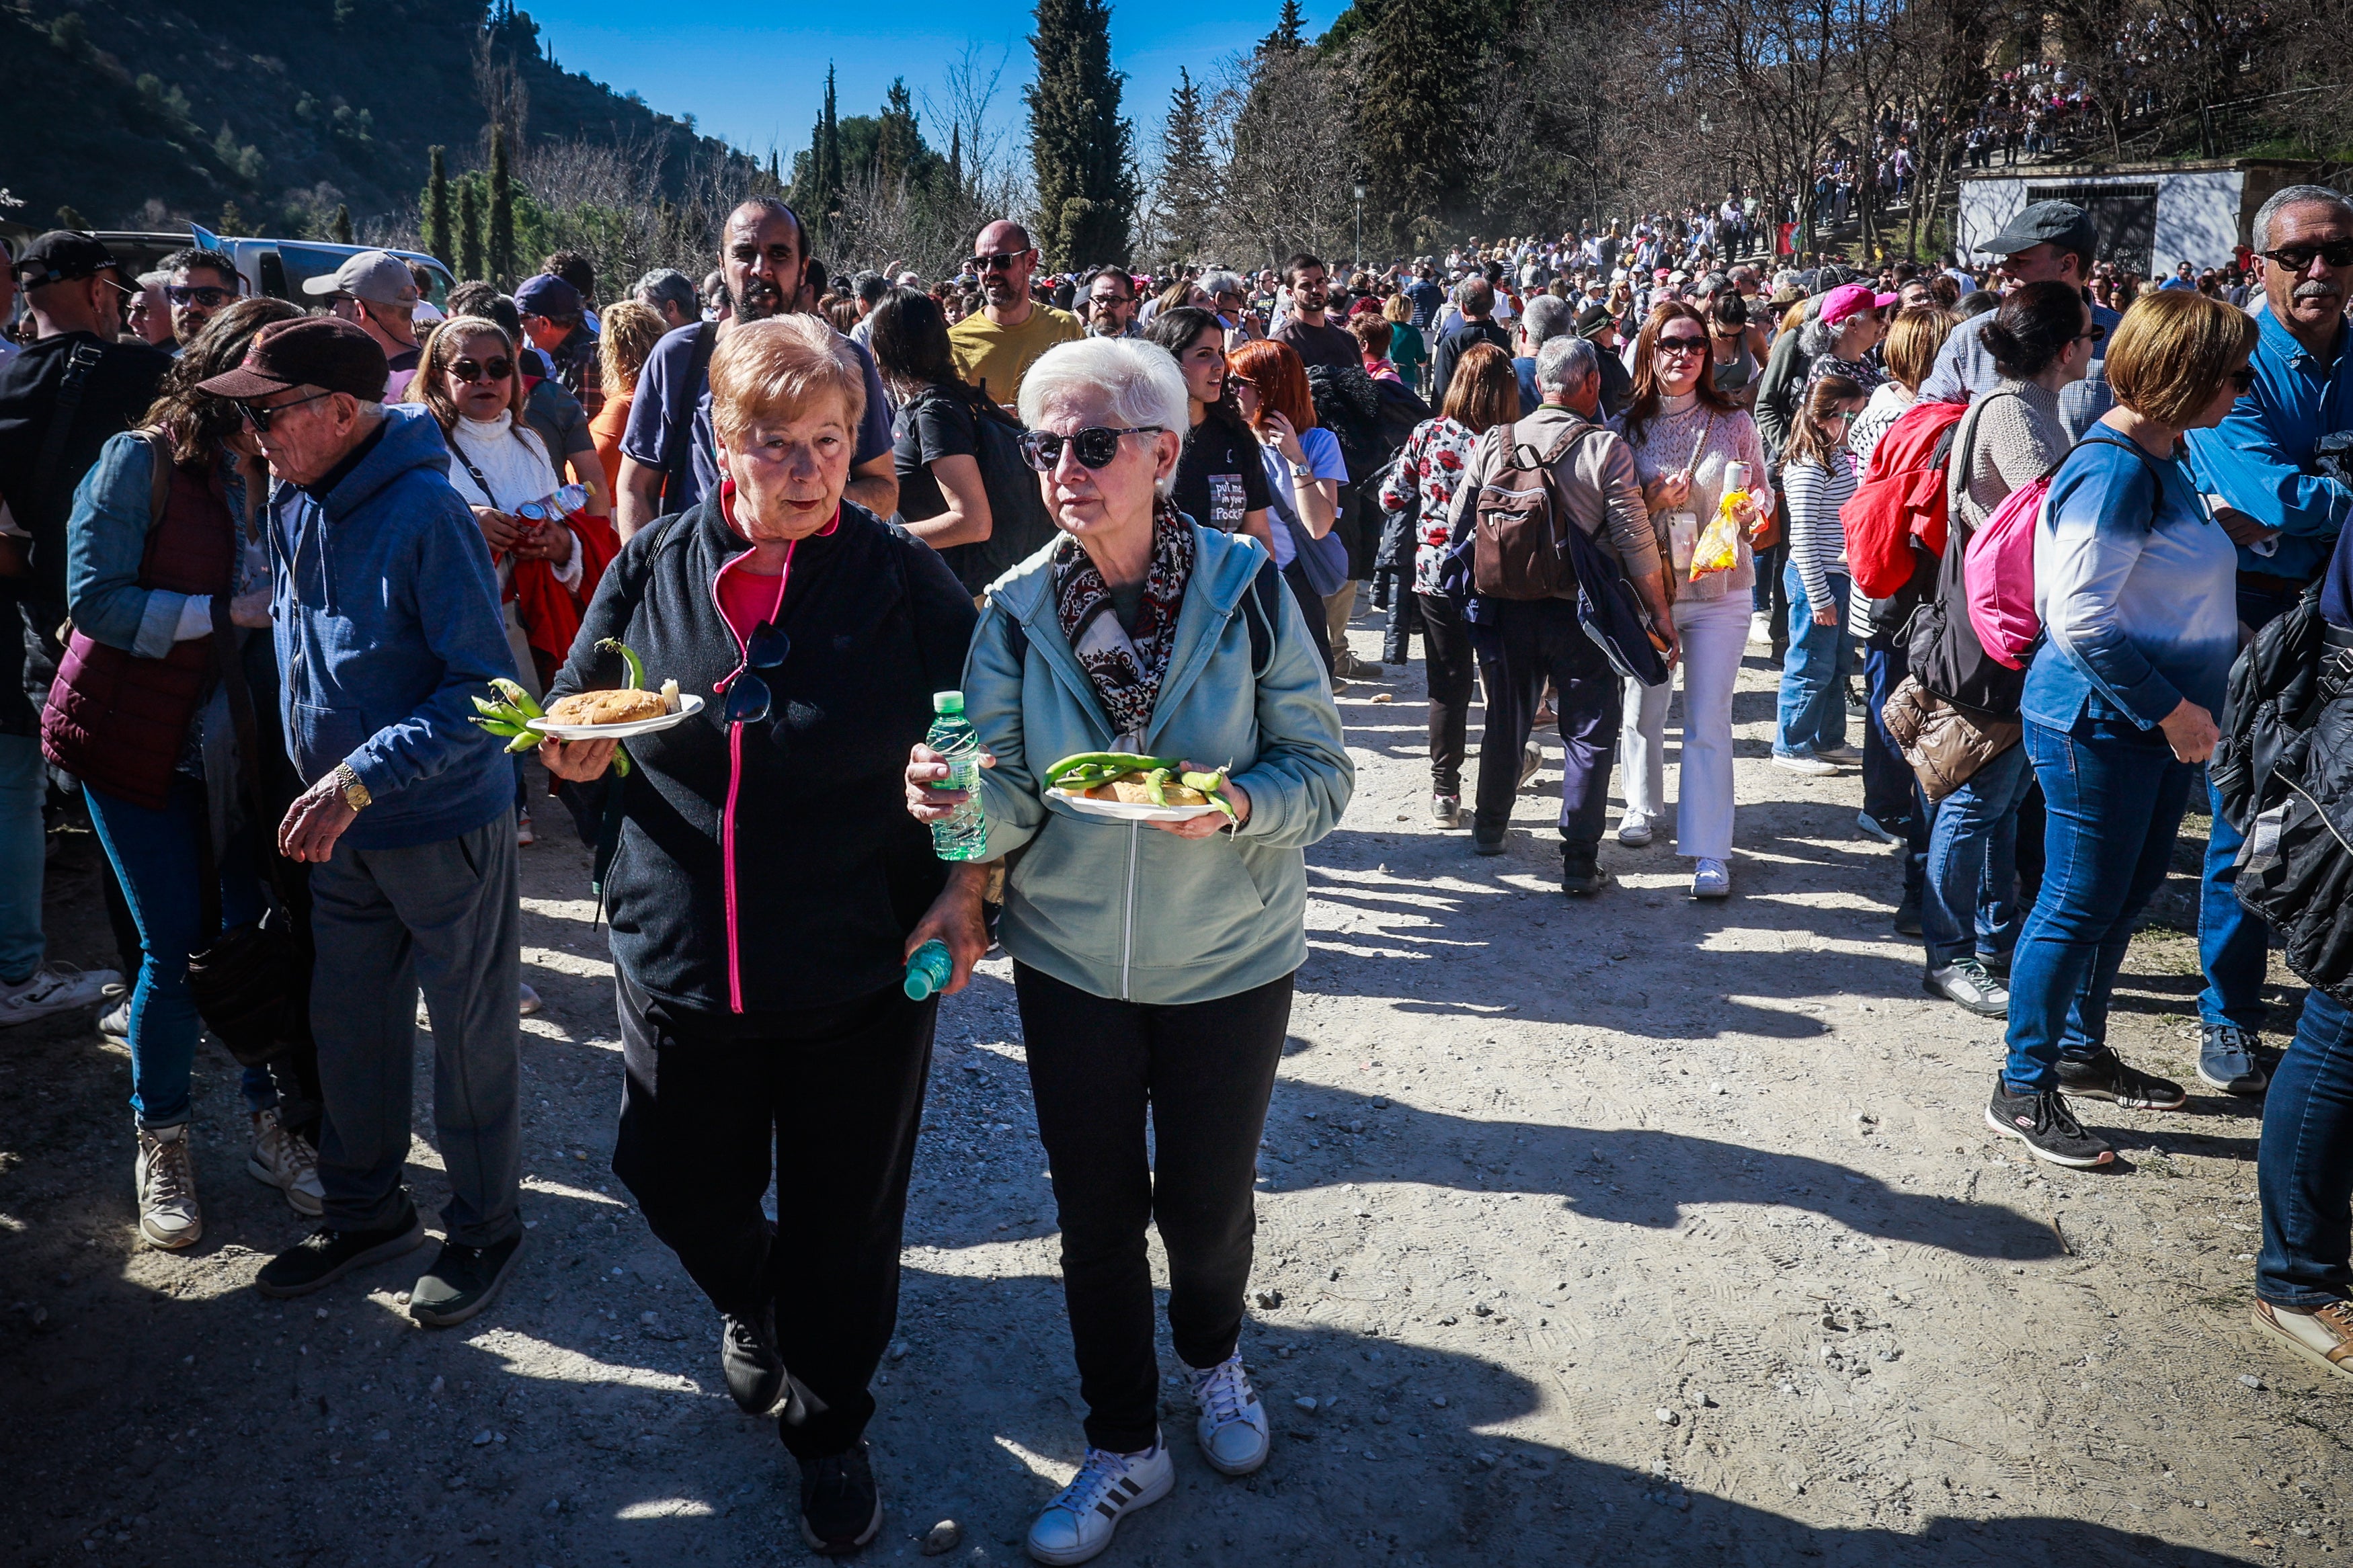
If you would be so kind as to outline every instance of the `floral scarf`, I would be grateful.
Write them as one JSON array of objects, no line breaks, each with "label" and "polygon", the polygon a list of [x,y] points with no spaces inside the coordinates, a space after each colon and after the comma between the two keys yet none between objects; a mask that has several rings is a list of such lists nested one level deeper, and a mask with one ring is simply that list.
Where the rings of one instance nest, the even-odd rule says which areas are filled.
[{"label": "floral scarf", "polygon": [[1196,559],[1192,531],[1170,501],[1163,498],[1155,509],[1151,554],[1133,635],[1121,625],[1107,582],[1075,541],[1065,539],[1053,569],[1053,589],[1059,626],[1092,684],[1114,732],[1114,748],[1134,751],[1149,723],[1172,652],[1179,612]]}]

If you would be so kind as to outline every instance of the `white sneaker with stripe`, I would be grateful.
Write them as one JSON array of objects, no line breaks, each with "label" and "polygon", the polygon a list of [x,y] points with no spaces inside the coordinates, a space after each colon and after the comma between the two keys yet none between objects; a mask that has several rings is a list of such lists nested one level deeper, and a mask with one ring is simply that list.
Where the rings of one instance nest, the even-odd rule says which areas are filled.
[{"label": "white sneaker with stripe", "polygon": [[1250,1475],[1264,1465],[1271,1448],[1271,1427],[1260,1401],[1250,1384],[1238,1351],[1215,1368],[1188,1370],[1194,1395],[1199,1410],[1196,1434],[1204,1457],[1214,1468],[1228,1476]]},{"label": "white sneaker with stripe", "polygon": [[1174,1468],[1164,1440],[1146,1452],[1124,1454],[1091,1447],[1077,1476],[1038,1517],[1028,1536],[1029,1553],[1040,1563],[1064,1565],[1088,1562],[1109,1547],[1119,1521],[1130,1512],[1163,1499],[1174,1488]]}]

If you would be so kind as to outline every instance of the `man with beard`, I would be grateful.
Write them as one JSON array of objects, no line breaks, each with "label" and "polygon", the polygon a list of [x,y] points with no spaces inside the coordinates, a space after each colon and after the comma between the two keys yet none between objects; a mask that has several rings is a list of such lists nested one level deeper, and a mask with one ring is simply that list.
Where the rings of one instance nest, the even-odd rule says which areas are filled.
[{"label": "man with beard", "polygon": [[1284,268],[1290,289],[1289,310],[1270,336],[1295,350],[1307,366],[1324,365],[1335,368],[1363,368],[1362,348],[1353,333],[1326,321],[1331,291],[1326,268],[1318,258],[1303,253],[1292,258]]},{"label": "man with beard", "polygon": [[1022,226],[1008,219],[993,222],[982,230],[966,268],[980,278],[984,307],[955,322],[949,330],[951,348],[960,375],[992,400],[1011,409],[1027,369],[1050,348],[1087,335],[1075,316],[1033,299],[1029,284],[1039,257]]},{"label": "man with beard", "polygon": [[1134,278],[1120,267],[1105,267],[1095,269],[1085,280],[1079,297],[1089,337],[1125,338],[1137,335],[1135,318],[1137,302]]},{"label": "man with beard", "polygon": [[[682,512],[719,482],[707,369],[718,335],[737,321],[756,321],[792,313],[809,264],[804,226],[792,206],[772,196],[748,199],[731,213],[723,230],[720,275],[730,307],[726,321],[681,327],[663,336],[642,369],[622,443],[616,523],[623,541],[659,517]],[[862,370],[867,390],[846,496],[881,518],[896,511],[898,485],[893,459],[891,407],[871,357],[863,347],[842,338]]]},{"label": "man with beard", "polygon": [[215,314],[244,295],[243,280],[232,258],[218,250],[191,247],[180,250],[165,258],[162,268],[169,275],[164,290],[170,312],[174,339],[182,346],[192,344]]},{"label": "man with beard", "polygon": [[[2240,621],[2253,629],[2295,605],[2305,588],[2327,568],[2341,529],[2353,512],[2353,493],[2315,462],[2319,443],[2353,426],[2353,353],[2348,353],[2344,313],[2353,279],[2353,203],[2327,186],[2295,185],[2281,190],[2261,207],[2252,226],[2263,299],[2250,369],[2253,378],[2220,426],[2189,433],[2190,465],[2238,552],[2237,605]],[[2242,835],[2217,811],[2205,856],[2200,921],[2200,958],[2208,985],[2199,999],[2202,1036],[2199,1076],[2208,1086],[2235,1094],[2261,1093],[2280,1055],[2263,1048],[2256,1033],[2266,1015],[2263,995],[2269,935],[2266,922],[2241,909],[2234,889]]]}]

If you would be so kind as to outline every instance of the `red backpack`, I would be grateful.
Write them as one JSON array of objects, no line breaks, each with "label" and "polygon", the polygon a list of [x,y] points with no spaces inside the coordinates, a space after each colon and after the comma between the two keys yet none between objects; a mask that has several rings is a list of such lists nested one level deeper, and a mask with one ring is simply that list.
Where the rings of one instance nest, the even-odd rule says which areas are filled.
[{"label": "red backpack", "polygon": [[1873,446],[1867,473],[1840,511],[1848,563],[1856,586],[1867,598],[1891,599],[1913,579],[1915,561],[1911,542],[1916,538],[1931,558],[1940,557],[1947,539],[1947,466],[1955,432],[1969,405],[1922,399],[1907,409]]}]

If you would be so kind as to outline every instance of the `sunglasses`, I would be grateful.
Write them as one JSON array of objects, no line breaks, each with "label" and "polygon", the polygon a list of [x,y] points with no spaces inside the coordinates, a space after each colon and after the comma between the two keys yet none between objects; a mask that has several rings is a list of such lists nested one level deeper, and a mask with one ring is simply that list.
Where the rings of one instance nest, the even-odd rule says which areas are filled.
[{"label": "sunglasses", "polygon": [[2251,367],[2243,367],[2230,373],[2227,379],[2235,392],[2242,395],[2253,389],[2257,380],[2257,373]]},{"label": "sunglasses", "polygon": [[1704,336],[1662,336],[1656,340],[1659,353],[1696,353],[1704,351],[1708,345],[1708,339]]},{"label": "sunglasses", "polygon": [[2085,331],[2078,335],[2073,341],[2097,342],[2103,341],[2106,335],[2106,328],[2097,323],[2088,326]]},{"label": "sunglasses", "polygon": [[2353,266],[2353,240],[2337,240],[2316,245],[2294,246],[2258,253],[2291,272],[2302,273],[2316,257],[2332,268]]},{"label": "sunglasses", "polygon": [[509,379],[514,372],[516,363],[509,357],[498,356],[482,363],[470,358],[459,358],[449,367],[449,373],[459,380],[470,384],[483,380],[502,381]]},{"label": "sunglasses", "polygon": [[237,405],[246,421],[257,433],[267,434],[274,418],[286,411],[334,395],[332,392],[322,392],[274,405],[264,405],[240,400]]},{"label": "sunglasses", "polygon": [[1050,472],[1059,466],[1066,442],[1072,447],[1081,464],[1091,469],[1102,469],[1117,458],[1121,437],[1129,434],[1158,433],[1164,426],[1121,427],[1094,426],[1084,428],[1069,437],[1048,431],[1025,431],[1018,440],[1025,460],[1039,472]]},{"label": "sunglasses", "polygon": [[163,291],[167,300],[175,307],[194,303],[208,309],[216,307],[236,297],[233,291],[220,287],[166,285]]},{"label": "sunglasses", "polygon": [[1009,270],[1031,253],[1026,250],[974,256],[966,258],[965,266],[973,272],[983,273],[997,270]]},{"label": "sunglasses", "polygon": [[766,683],[752,672],[756,669],[772,669],[781,665],[790,649],[789,635],[768,621],[762,621],[747,641],[744,666],[729,685],[723,712],[725,723],[759,723],[770,716],[773,696]]}]

